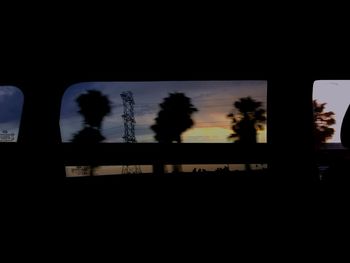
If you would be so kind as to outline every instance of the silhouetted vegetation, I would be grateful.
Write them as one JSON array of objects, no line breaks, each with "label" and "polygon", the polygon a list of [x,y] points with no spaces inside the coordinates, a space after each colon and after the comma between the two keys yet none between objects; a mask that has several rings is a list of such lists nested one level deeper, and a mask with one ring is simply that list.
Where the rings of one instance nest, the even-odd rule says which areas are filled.
[{"label": "silhouetted vegetation", "polygon": [[249,97],[244,97],[246,98],[241,98],[233,104],[235,110],[227,116],[232,119],[232,127],[233,133],[228,137],[231,139],[237,138],[236,143],[249,144],[255,144],[257,141],[257,130],[264,130],[264,124],[266,121],[266,111],[262,107],[262,102],[257,101]]},{"label": "silhouetted vegetation", "polygon": [[[181,143],[182,141],[181,134],[194,125],[194,123],[191,117],[193,113],[198,111],[191,102],[190,98],[186,97],[184,93],[171,93],[160,105],[161,110],[159,111],[158,116],[155,120],[155,124],[150,127],[155,133],[155,140],[161,143],[170,143],[174,142]],[[174,170],[180,170],[180,167],[174,165]]]},{"label": "silhouetted vegetation", "polygon": [[[235,143],[238,143],[248,145],[252,145],[257,143],[257,130],[264,130],[264,124],[266,121],[266,111],[262,107],[262,102],[257,101],[249,97],[243,97],[233,103],[234,110],[227,116],[232,119],[232,127],[233,133],[229,137],[229,139],[235,139],[236,137]],[[246,164],[246,170],[251,170],[250,164]]]},{"label": "silhouetted vegetation", "polygon": [[[77,133],[73,135],[72,143],[83,144],[88,145],[100,143],[106,138],[101,134],[101,127],[103,119],[107,115],[111,112],[111,103],[107,96],[103,95],[100,91],[93,90],[89,90],[87,93],[80,95],[76,100],[80,109],[78,112],[83,115],[84,121],[83,123],[84,125],[83,129]],[[97,165],[92,163],[91,162],[90,169],[90,176],[92,176]]]},{"label": "silhouetted vegetation", "polygon": [[85,94],[80,95],[76,100],[80,108],[79,113],[83,115],[85,124],[95,128],[100,129],[104,117],[108,115],[111,111],[111,103],[107,96],[103,95],[100,91],[94,90],[90,90]]},{"label": "silhouetted vegetation", "polygon": [[73,135],[72,143],[85,144],[94,144],[102,142],[105,138],[98,129],[90,127],[84,127],[83,129],[76,134]]},{"label": "silhouetted vegetation", "polygon": [[335,115],[334,112],[330,111],[328,112],[324,112],[326,103],[318,103],[315,99],[313,102],[313,106],[314,116],[313,114],[314,122],[314,132],[315,144],[316,148],[320,147],[323,142],[324,144],[327,140],[331,139],[335,131],[334,129],[329,127],[336,123],[335,118],[334,119]]},{"label": "silhouetted vegetation", "polygon": [[155,140],[161,143],[170,143],[175,142],[182,143],[181,134],[194,125],[194,123],[191,117],[193,113],[199,111],[191,103],[191,99],[187,97],[182,93],[172,93],[166,98],[164,100],[160,105],[161,110],[159,111],[158,115],[159,116],[155,119],[156,123],[150,127],[155,133]]}]

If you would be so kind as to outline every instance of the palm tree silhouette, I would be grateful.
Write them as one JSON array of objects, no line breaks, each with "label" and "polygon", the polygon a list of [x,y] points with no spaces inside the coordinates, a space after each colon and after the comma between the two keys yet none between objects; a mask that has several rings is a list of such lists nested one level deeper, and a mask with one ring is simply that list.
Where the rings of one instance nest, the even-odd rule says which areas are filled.
[{"label": "palm tree silhouette", "polygon": [[[103,119],[107,115],[111,112],[111,103],[107,96],[103,95],[100,91],[94,90],[88,90],[87,92],[79,96],[76,100],[80,109],[78,112],[83,115],[84,121],[84,126],[82,130],[73,135],[72,143],[91,145],[96,144],[101,142],[106,139],[101,133],[101,127]],[[90,170],[90,176],[93,176],[94,170],[97,166],[92,159],[91,161]]]},{"label": "palm tree silhouette", "polygon": [[335,118],[335,113],[331,111],[329,112],[324,112],[326,103],[318,103],[317,100],[313,100],[313,104],[314,116],[313,114],[314,122],[314,134],[316,150],[317,148],[318,150],[322,143],[324,143],[329,139],[331,139],[335,131],[334,129],[329,127],[330,126],[334,125],[336,122],[334,116]]},{"label": "palm tree silhouette", "polygon": [[232,121],[232,129],[234,133],[229,136],[230,140],[231,139],[237,138],[236,143],[249,144],[253,144],[257,143],[257,131],[265,129],[263,124],[266,122],[266,111],[262,107],[262,102],[257,101],[249,97],[244,97],[234,102],[233,106],[235,107],[234,111],[227,115]]},{"label": "palm tree silhouette", "polygon": [[[155,124],[150,127],[155,133],[154,139],[160,143],[173,143],[171,142],[181,143],[182,141],[181,134],[194,125],[194,123],[191,117],[193,113],[198,111],[191,102],[190,98],[186,97],[184,93],[171,93],[160,105],[161,110],[159,111],[158,116],[155,120]],[[174,166],[174,171],[179,172],[182,168],[179,166]],[[163,168],[159,168],[163,172],[164,166]]]},{"label": "palm tree silhouette", "polygon": [[[257,131],[265,129],[263,124],[266,122],[266,111],[262,107],[262,102],[257,101],[248,96],[235,101],[233,105],[235,109],[229,114],[227,116],[232,119],[232,127],[233,133],[229,137],[229,139],[237,138],[236,143],[247,145],[252,145],[257,143]],[[251,170],[250,164],[246,164],[246,170],[249,171]]]},{"label": "palm tree silhouette", "polygon": [[79,113],[83,115],[85,124],[95,128],[100,129],[102,124],[103,118],[111,112],[111,103],[106,95],[103,95],[100,91],[94,90],[88,90],[86,94],[80,95],[76,100],[80,108]]},{"label": "palm tree silhouette", "polygon": [[155,140],[161,143],[170,143],[174,142],[181,143],[182,141],[181,134],[194,125],[194,123],[191,117],[193,113],[199,111],[191,103],[191,99],[187,97],[182,93],[171,93],[160,105],[161,110],[159,111],[158,115],[159,116],[155,119],[156,123],[150,127],[155,133]]}]

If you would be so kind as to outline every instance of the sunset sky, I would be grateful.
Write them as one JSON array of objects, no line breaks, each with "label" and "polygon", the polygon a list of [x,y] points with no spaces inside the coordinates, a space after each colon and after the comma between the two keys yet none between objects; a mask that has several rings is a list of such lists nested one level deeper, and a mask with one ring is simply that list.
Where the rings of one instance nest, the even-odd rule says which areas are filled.
[{"label": "sunset sky", "polygon": [[[136,138],[138,142],[155,142],[154,138],[154,134],[150,127],[154,122],[159,110],[159,105],[169,93],[178,92],[183,92],[188,97],[192,98],[192,103],[199,111],[193,114],[195,125],[183,134],[183,142],[222,143],[232,142],[226,138],[232,133],[230,119],[227,118],[227,114],[233,109],[233,103],[240,98],[249,96],[263,103],[263,106],[266,110],[267,85],[267,81],[159,81],[157,82],[95,82],[75,84],[68,89],[64,95],[61,111],[61,119],[60,123],[61,127],[62,141],[69,142],[72,138],[73,134],[79,131],[82,127],[82,117],[77,113],[79,109],[75,101],[78,96],[88,90],[93,89],[100,90],[103,94],[107,95],[113,104],[112,113],[106,117],[103,123],[102,134],[107,138],[105,142],[122,142],[123,126],[123,121],[121,117],[123,113],[123,108],[120,93],[124,91],[132,91],[134,96],[135,106],[135,115],[136,123],[135,128]],[[266,129],[258,134],[258,142],[266,142]]]},{"label": "sunset sky", "polygon": [[340,133],[342,121],[344,117],[346,111],[350,103],[350,80],[320,80],[314,82],[313,97],[315,99],[320,103],[327,103],[326,106],[325,111],[332,111],[335,113],[336,125],[332,126],[335,130],[334,137],[327,142],[340,143]]}]

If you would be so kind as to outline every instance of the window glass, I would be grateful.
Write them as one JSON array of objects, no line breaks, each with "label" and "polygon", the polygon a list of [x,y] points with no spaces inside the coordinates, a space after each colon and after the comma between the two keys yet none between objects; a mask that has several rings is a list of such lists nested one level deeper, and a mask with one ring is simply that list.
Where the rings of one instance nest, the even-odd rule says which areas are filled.
[{"label": "window glass", "polygon": [[315,135],[316,143],[320,144],[319,146],[329,149],[338,149],[343,148],[341,142],[340,136],[342,123],[346,112],[350,104],[350,80],[320,80],[315,82],[313,92],[314,107]]},{"label": "window glass", "polygon": [[120,175],[126,174],[131,175],[145,175],[152,174],[153,169],[151,165],[131,165],[127,166],[115,165],[112,165],[108,166],[102,166],[94,167],[92,172],[91,167],[92,166],[66,166],[66,177],[78,177],[91,176],[89,175],[96,176]]},{"label": "window glass", "polygon": [[343,146],[348,144],[350,134],[348,133],[349,119],[344,116],[349,116],[350,112],[345,113],[350,110],[350,80],[320,80],[314,82],[313,95],[314,117],[314,132],[315,146],[317,158],[317,163],[320,179],[328,181],[331,180],[337,180],[348,177],[349,173],[349,159],[350,161],[349,151]]},{"label": "window glass", "polygon": [[144,143],[167,142],[198,143],[215,143],[250,142],[266,143],[266,125],[267,81],[150,81],[148,82],[99,82],[79,83],[72,86],[67,90],[62,101],[60,125],[63,142],[133,142]]},{"label": "window glass", "polygon": [[[268,164],[195,164],[171,165],[169,164],[164,167],[165,174],[169,174],[198,175],[266,175],[268,167]],[[108,166],[101,166],[94,168],[91,175],[91,166],[66,166],[66,177],[83,177],[92,175],[97,176],[130,175],[149,175],[153,174],[153,167],[150,165],[130,165],[128,166],[114,165]]]},{"label": "window glass", "polygon": [[257,175],[261,174],[265,174],[268,168],[268,164],[184,164],[180,165],[165,165],[165,173],[173,173],[177,171],[184,174],[193,175],[240,175],[253,174]]},{"label": "window glass", "polygon": [[18,134],[20,125],[23,103],[23,93],[17,88],[13,86],[0,86],[0,142],[3,143],[13,142],[17,142]]}]

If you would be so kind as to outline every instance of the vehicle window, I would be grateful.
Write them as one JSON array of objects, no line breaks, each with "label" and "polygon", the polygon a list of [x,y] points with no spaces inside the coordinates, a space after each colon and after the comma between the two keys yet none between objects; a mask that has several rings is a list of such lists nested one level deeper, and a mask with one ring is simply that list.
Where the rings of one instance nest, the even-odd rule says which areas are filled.
[{"label": "vehicle window", "polygon": [[268,168],[268,164],[184,164],[180,165],[165,165],[165,173],[181,173],[189,175],[261,175],[265,174]]},{"label": "vehicle window", "polygon": [[94,167],[88,166],[66,166],[66,177],[74,177],[97,176],[120,175],[126,174],[131,175],[143,175],[152,174],[153,170],[151,165],[130,165],[126,166],[116,165],[105,165],[103,166]]},{"label": "vehicle window", "polygon": [[338,149],[342,148],[340,136],[342,123],[346,111],[350,104],[350,80],[318,80],[320,81],[315,81],[313,91],[314,114],[315,128],[315,139],[318,146],[329,149]]},{"label": "vehicle window", "polygon": [[341,132],[344,120],[345,115],[350,104],[350,80],[320,80],[314,82],[313,93],[314,119],[314,129],[315,147],[318,159],[317,162],[319,173],[321,179],[328,178],[327,180],[334,178],[338,175],[348,173],[343,169],[347,168],[350,156],[349,153],[342,144],[341,139]]},{"label": "vehicle window", "polygon": [[[77,83],[68,88],[63,97],[60,122],[62,142],[82,144],[109,143],[240,143],[245,144],[266,143],[267,97],[267,81],[159,81],[137,82],[95,82]],[[74,166],[66,167],[66,177],[83,176],[129,174],[146,174],[154,171],[152,166],[138,166],[123,168],[123,166],[103,166],[92,165],[88,166]],[[163,172],[182,172],[181,168],[173,166],[173,168]],[[185,166],[185,173],[194,168]],[[214,168],[207,166],[219,171],[223,166]]]},{"label": "vehicle window", "polygon": [[159,142],[206,143],[230,143],[234,142],[259,143],[266,143],[266,125],[267,81],[150,81],[148,82],[99,82],[79,83],[72,86],[65,92],[62,103],[60,125],[63,142],[79,142],[83,143],[94,142],[120,142],[154,143]]},{"label": "vehicle window", "polygon": [[12,86],[0,86],[0,143],[6,143],[17,142],[18,134],[20,125],[23,103],[23,94],[19,88]]},{"label": "vehicle window", "polygon": [[[191,164],[175,165],[169,164],[164,167],[165,174],[169,174],[198,175],[233,175],[231,176],[240,175],[244,176],[247,175],[263,175],[267,174],[268,164]],[[101,166],[91,169],[91,166],[66,166],[66,177],[73,177],[98,176],[121,175],[125,174],[132,175],[149,175],[153,173],[153,167],[150,165],[128,165],[130,166],[113,165],[105,166]]]}]

